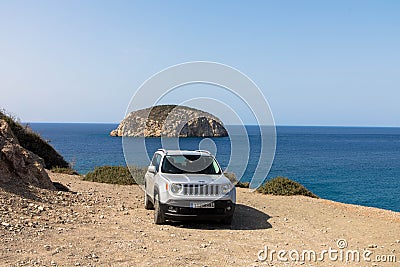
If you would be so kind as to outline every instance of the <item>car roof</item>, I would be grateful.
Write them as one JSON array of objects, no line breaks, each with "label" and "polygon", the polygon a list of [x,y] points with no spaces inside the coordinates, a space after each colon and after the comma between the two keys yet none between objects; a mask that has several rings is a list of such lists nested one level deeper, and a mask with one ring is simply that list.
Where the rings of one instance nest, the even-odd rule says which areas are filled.
[{"label": "car roof", "polygon": [[209,156],[212,154],[208,151],[204,150],[171,150],[159,149],[158,152],[161,152],[166,155],[198,155],[205,156]]}]

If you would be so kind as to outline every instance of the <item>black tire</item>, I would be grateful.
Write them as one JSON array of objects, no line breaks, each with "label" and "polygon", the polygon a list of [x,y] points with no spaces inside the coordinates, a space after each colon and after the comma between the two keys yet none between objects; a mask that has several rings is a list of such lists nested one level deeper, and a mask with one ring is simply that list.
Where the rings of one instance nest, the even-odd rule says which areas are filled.
[{"label": "black tire", "polygon": [[154,217],[154,223],[160,225],[165,223],[165,220],[163,212],[161,208],[160,202],[159,199],[159,194],[156,192],[154,196],[154,210],[155,208]]},{"label": "black tire", "polygon": [[229,215],[231,216],[228,216],[221,220],[223,221],[220,221],[224,224],[229,225],[231,224],[233,219],[233,215]]},{"label": "black tire", "polygon": [[150,199],[149,194],[148,196],[147,192],[145,188],[144,197],[144,205],[145,209],[149,210],[154,209],[154,206]]}]

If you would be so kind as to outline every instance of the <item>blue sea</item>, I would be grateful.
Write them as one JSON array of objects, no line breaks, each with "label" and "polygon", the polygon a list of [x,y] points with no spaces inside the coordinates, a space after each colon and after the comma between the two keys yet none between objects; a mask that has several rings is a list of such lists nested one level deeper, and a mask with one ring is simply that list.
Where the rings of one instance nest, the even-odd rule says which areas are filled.
[{"label": "blue sea", "polygon": [[[271,170],[267,175],[267,179],[278,176],[285,176],[301,183],[320,197],[341,202],[382,208],[400,212],[400,128],[344,127],[303,127],[277,126],[277,142],[276,153]],[[37,123],[31,123],[32,129],[38,132],[54,146],[67,160],[73,164],[75,169],[83,175],[97,166],[106,165],[126,165],[122,147],[122,137],[109,137],[109,132],[118,126],[114,124]],[[250,162],[241,180],[246,182],[251,176],[255,169],[260,151],[260,134],[257,126],[247,126],[250,143]],[[213,139],[217,149],[217,158],[223,168],[228,165],[231,151],[229,137]],[[178,143],[182,149],[198,149],[202,138],[181,138]],[[145,138],[149,156],[162,145],[159,138]],[[148,163],[146,157],[137,160],[137,165],[143,166]]]}]

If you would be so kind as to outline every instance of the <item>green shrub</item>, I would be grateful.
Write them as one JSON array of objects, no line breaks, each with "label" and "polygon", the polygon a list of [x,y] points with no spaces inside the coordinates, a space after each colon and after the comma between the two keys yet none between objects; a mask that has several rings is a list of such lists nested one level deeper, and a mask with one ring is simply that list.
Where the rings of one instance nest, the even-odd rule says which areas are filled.
[{"label": "green shrub", "polygon": [[249,182],[239,182],[234,186],[241,188],[249,188],[250,184]]},{"label": "green shrub", "polygon": [[[150,111],[148,116],[149,120],[156,120],[164,122],[173,109],[177,107],[177,105],[157,105],[159,106],[154,106],[150,108],[149,107]],[[146,110],[148,110],[147,108]]]},{"label": "green shrub", "polygon": [[315,198],[319,198],[317,196],[311,192],[302,185],[301,184],[289,179],[285,177],[275,177],[277,178],[273,178],[265,183],[264,185],[257,189],[257,191],[264,194],[281,195],[285,196],[298,195],[302,195]]},{"label": "green shrub", "polygon": [[6,121],[10,127],[15,136],[18,140],[21,146],[37,155],[43,159],[45,164],[45,169],[51,169],[56,167],[67,168],[69,167],[69,165],[60,154],[37,133],[36,133],[27,125],[24,126],[19,123],[15,116],[11,115],[7,115],[4,111],[0,110],[0,118]]},{"label": "green shrub", "polygon": [[[104,183],[126,185],[139,184],[143,184],[144,178],[147,168],[144,168],[132,166],[128,169],[128,167],[124,166],[102,166],[100,167],[96,167],[93,171],[86,174],[83,178],[83,180]],[[133,178],[129,169],[131,170],[134,176]]]},{"label": "green shrub", "polygon": [[235,184],[236,183],[238,182],[237,178],[235,174],[236,173],[230,172],[224,172],[224,174],[231,182]]},{"label": "green shrub", "polygon": [[59,173],[71,175],[79,175],[79,173],[73,169],[71,168],[69,168],[55,167],[51,169],[51,172],[55,173]]},{"label": "green shrub", "polygon": [[245,188],[249,188],[249,182],[242,182],[238,181],[238,180],[235,173],[231,172],[224,172],[224,175],[234,184],[235,184],[236,187]]}]

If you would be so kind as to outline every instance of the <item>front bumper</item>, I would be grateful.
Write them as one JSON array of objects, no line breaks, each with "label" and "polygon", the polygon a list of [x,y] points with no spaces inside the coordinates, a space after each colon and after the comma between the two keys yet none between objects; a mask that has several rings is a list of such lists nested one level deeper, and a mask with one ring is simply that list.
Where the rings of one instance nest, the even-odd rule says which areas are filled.
[{"label": "front bumper", "polygon": [[194,220],[192,219],[201,220],[220,220],[233,215],[235,208],[235,204],[230,200],[217,200],[213,201],[215,206],[214,208],[191,208],[189,201],[170,201],[169,203],[160,205],[166,219],[179,221],[186,220]]}]

